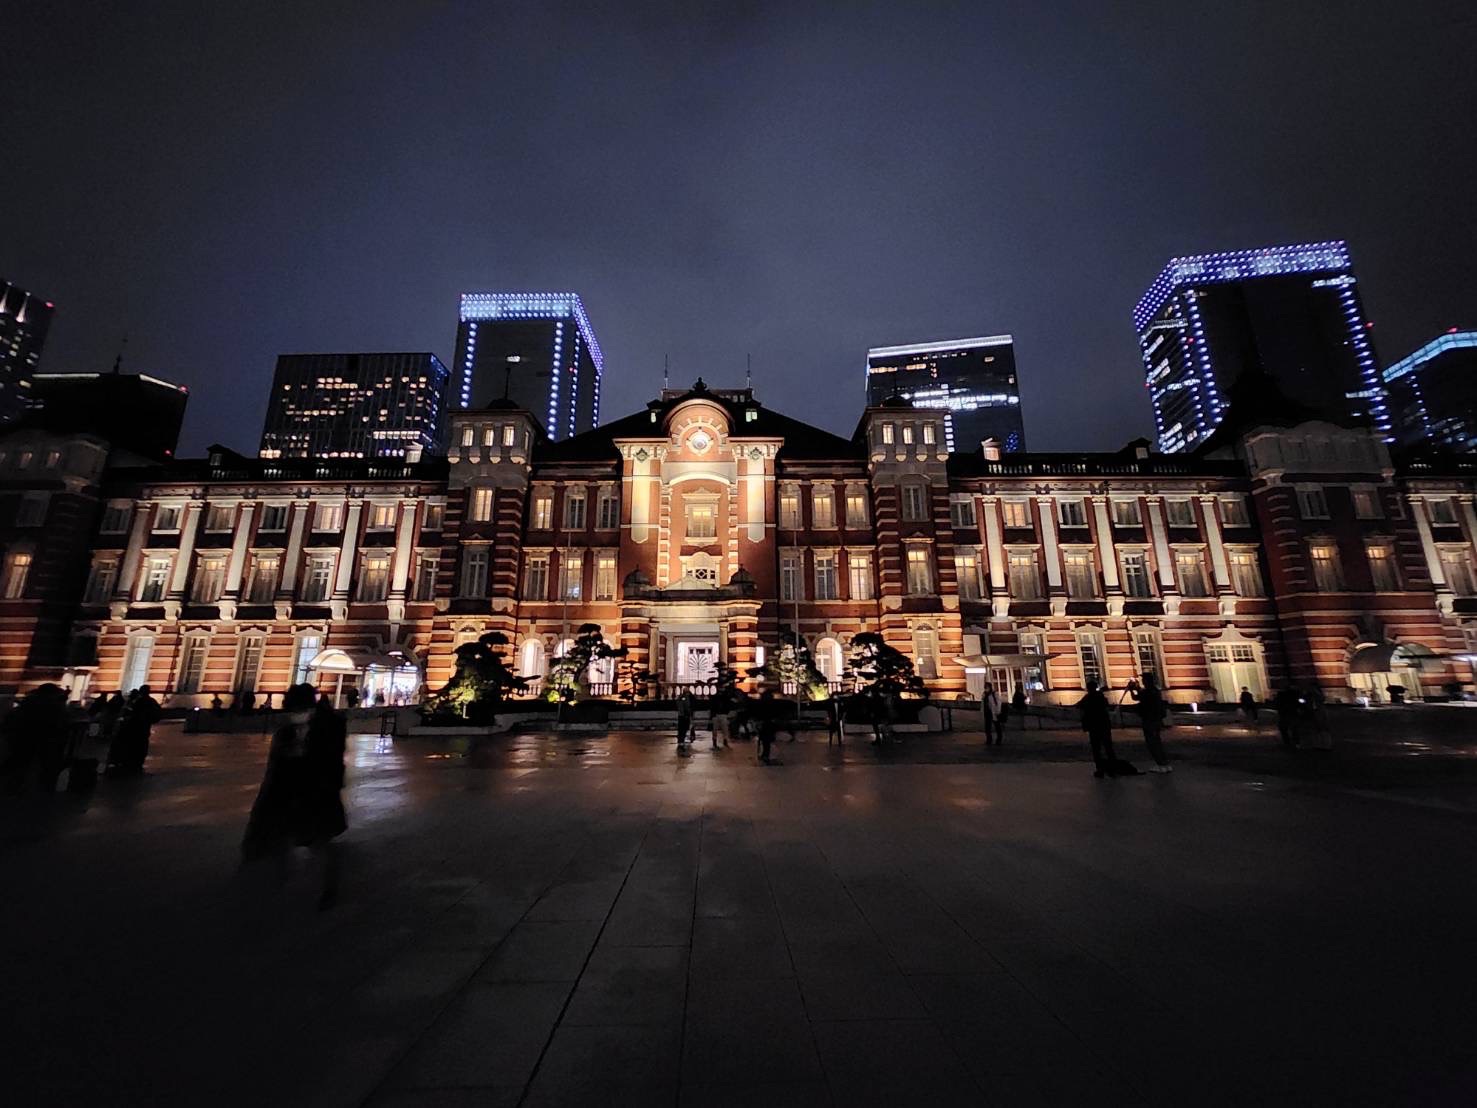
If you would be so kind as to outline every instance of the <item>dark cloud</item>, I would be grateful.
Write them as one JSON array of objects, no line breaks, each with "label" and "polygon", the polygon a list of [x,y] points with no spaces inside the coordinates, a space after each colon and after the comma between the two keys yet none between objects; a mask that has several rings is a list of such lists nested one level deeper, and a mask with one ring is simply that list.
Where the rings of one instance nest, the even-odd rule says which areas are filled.
[{"label": "dark cloud", "polygon": [[524,5],[365,3],[345,4],[11,4],[0,71],[0,272],[59,304],[45,365],[55,370],[106,367],[127,330],[129,365],[187,382],[195,392],[185,444],[254,447],[274,356],[281,351],[428,348],[450,358],[458,292],[472,288],[573,288],[583,293],[607,356],[606,415],[636,408],[658,387],[664,353],[678,378],[738,383],[748,353],[767,402],[847,432],[860,410],[868,345],[1000,331],[1016,334],[1029,439],[1037,448],[1110,447],[1150,426],[1128,311],[1171,254],[1336,236],[1351,240],[1381,352],[1394,359],[1450,324],[1477,325],[1474,111],[1477,83],[1468,55],[1477,20],[1459,3],[1028,5]]}]

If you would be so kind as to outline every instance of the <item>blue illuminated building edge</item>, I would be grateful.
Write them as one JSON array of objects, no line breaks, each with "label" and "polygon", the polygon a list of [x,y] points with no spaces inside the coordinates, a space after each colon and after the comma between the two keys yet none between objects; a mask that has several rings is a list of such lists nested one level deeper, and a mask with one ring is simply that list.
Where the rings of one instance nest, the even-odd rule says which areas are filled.
[{"label": "blue illuminated building edge", "polygon": [[460,299],[460,321],[465,322],[493,320],[552,319],[573,316],[589,350],[597,373],[603,372],[603,356],[581,297],[575,292],[506,292],[502,293],[463,293]]},{"label": "blue illuminated building edge", "polygon": [[1477,331],[1445,333],[1406,357],[1386,368],[1383,373],[1383,380],[1388,383],[1415,371],[1441,354],[1451,350],[1469,348],[1477,348]]},{"label": "blue illuminated building edge", "polygon": [[1136,330],[1142,332],[1177,289],[1190,284],[1226,283],[1258,277],[1349,269],[1351,262],[1346,242],[1342,240],[1325,241],[1178,257],[1172,259],[1155,279],[1134,310],[1133,317]]}]

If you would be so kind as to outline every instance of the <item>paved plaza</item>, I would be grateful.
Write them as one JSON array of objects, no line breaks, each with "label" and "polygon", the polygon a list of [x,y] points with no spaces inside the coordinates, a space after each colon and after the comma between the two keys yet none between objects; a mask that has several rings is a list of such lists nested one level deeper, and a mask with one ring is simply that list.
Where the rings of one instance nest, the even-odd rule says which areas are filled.
[{"label": "paved plaza", "polygon": [[[837,751],[816,734],[776,748],[784,765],[759,766],[750,747],[678,757],[667,734],[500,737],[470,754],[455,744],[361,736],[351,742],[343,902],[320,914],[308,857],[280,889],[269,872],[237,872],[237,846],[266,752],[262,736],[187,734],[161,726],[145,780],[101,783],[95,795],[6,801],[1,809],[7,1102],[17,1105],[312,1105],[384,1108],[521,1105],[1473,1104],[1476,1100],[1477,783],[1468,711],[1451,708],[1341,716],[1344,741],[1330,755],[1289,754],[1243,728],[1174,729],[1175,774],[1094,781],[1080,734],[1029,731],[990,751],[973,735],[919,736],[880,756],[866,743]],[[1141,744],[1122,751],[1144,766]]]}]

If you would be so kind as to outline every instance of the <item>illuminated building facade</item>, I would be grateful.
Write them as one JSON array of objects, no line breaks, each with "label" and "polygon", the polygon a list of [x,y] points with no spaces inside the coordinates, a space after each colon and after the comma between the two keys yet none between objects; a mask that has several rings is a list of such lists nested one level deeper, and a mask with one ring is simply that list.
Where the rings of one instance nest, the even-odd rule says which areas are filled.
[{"label": "illuminated building facade", "polygon": [[432,353],[330,353],[279,355],[259,450],[261,458],[382,458],[439,452],[442,448],[442,425],[446,407],[449,373],[441,361]]},{"label": "illuminated building facade", "polygon": [[1427,442],[1440,449],[1467,452],[1477,451],[1477,331],[1451,330],[1384,370],[1384,380],[1395,421],[1397,440],[1403,444]]},{"label": "illuminated building facade", "polygon": [[1393,427],[1346,243],[1333,241],[1175,258],[1161,271],[1133,313],[1156,423],[1159,448],[1167,454],[1191,449],[1208,437],[1225,415],[1229,389],[1244,371],[1259,370],[1271,377],[1290,400],[1333,419],[1365,422],[1388,438]]},{"label": "illuminated building facade", "polygon": [[0,422],[15,419],[27,408],[32,376],[37,368],[54,309],[52,302],[43,300],[0,278]]},{"label": "illuminated building facade", "polygon": [[603,355],[581,298],[575,293],[506,292],[502,293],[465,293],[461,298],[451,406],[462,409],[479,408],[504,396],[537,416],[545,435],[556,441],[594,428],[600,422],[600,396]]},{"label": "illuminated building facade", "polygon": [[1263,699],[1287,682],[1321,686],[1332,700],[1451,696],[1474,687],[1470,658],[1477,654],[1477,462],[1458,458],[1401,462],[1372,429],[1262,416],[1200,455],[1152,455],[1143,443],[1112,453],[1017,454],[946,451],[943,412],[894,400],[868,409],[847,439],[766,408],[749,389],[711,389],[699,382],[590,432],[550,443],[536,414],[508,401],[452,412],[445,458],[259,460],[214,447],[206,458],[144,464],[98,435],[16,424],[0,432],[0,695],[58,680],[79,696],[149,683],[172,710],[251,696],[258,703],[305,679],[334,694],[357,683],[367,704],[412,700],[451,677],[457,647],[490,631],[505,636],[509,661],[537,693],[552,661],[587,623],[625,651],[624,661],[590,668],[588,695],[668,696],[685,685],[711,691],[716,666],[730,665],[752,691],[754,669],[798,631],[833,691],[854,688],[848,661],[856,634],[874,631],[910,658],[935,697],[1024,686],[1034,703],[1074,704],[1090,681],[1117,689],[1153,670],[1176,704],[1234,703],[1244,686]]},{"label": "illuminated building facade", "polygon": [[1005,452],[1016,453],[1026,449],[1012,335],[999,335],[957,340],[875,348],[867,352],[867,403],[875,406],[895,397],[910,401],[915,407],[940,410],[944,415],[945,444],[950,451],[974,451],[988,438],[997,441]]}]

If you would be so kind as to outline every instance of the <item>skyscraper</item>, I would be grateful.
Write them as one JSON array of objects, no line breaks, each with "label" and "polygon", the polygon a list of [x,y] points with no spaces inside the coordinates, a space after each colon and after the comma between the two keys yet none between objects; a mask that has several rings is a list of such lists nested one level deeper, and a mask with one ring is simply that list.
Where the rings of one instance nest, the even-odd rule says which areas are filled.
[{"label": "skyscraper", "polygon": [[539,417],[548,436],[556,440],[594,428],[599,422],[603,355],[580,297],[574,293],[464,293],[461,299],[452,405],[461,408],[481,407],[505,395]]},{"label": "skyscraper", "polygon": [[26,408],[32,375],[36,370],[53,312],[53,305],[0,278],[0,420],[6,421],[16,418]]},{"label": "skyscraper", "polygon": [[412,445],[433,453],[442,449],[442,424],[449,374],[443,363],[432,353],[329,353],[280,355],[278,359],[259,452],[262,458],[356,458],[403,457]]},{"label": "skyscraper", "polygon": [[190,395],[187,387],[144,374],[86,372],[82,373],[39,373],[33,376],[28,420],[48,429],[95,434],[109,441],[114,447],[156,460],[165,460],[174,456]]},{"label": "skyscraper", "polygon": [[1209,435],[1225,415],[1227,391],[1242,371],[1259,369],[1271,376],[1290,399],[1333,418],[1364,420],[1388,436],[1391,421],[1346,242],[1334,241],[1173,258],[1152,284],[1133,312],[1161,449],[1167,453],[1190,449]]},{"label": "skyscraper", "polygon": [[949,451],[974,451],[986,439],[995,439],[1006,452],[1024,451],[1025,443],[1012,336],[1007,334],[956,340],[873,348],[867,354],[867,404],[872,407],[894,396],[910,400],[915,407],[945,410],[945,432]]},{"label": "skyscraper", "polygon": [[1477,451],[1477,331],[1459,331],[1454,328],[1384,370],[1384,381],[1394,417],[1397,441],[1407,445],[1427,441],[1440,448],[1462,452]]}]

